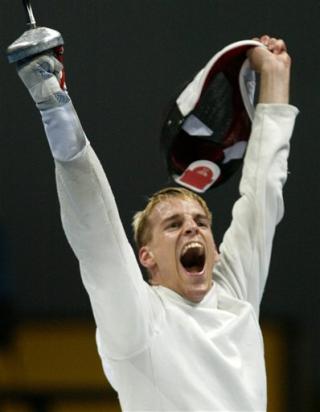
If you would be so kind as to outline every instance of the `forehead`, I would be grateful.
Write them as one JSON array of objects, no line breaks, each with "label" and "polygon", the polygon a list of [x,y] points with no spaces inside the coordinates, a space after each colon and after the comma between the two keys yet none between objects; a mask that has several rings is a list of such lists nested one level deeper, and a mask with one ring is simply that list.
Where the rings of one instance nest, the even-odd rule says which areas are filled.
[{"label": "forehead", "polygon": [[194,199],[188,198],[182,198],[176,197],[163,200],[156,204],[152,211],[149,218],[155,222],[158,222],[168,218],[174,215],[206,215],[205,211],[198,201]]}]

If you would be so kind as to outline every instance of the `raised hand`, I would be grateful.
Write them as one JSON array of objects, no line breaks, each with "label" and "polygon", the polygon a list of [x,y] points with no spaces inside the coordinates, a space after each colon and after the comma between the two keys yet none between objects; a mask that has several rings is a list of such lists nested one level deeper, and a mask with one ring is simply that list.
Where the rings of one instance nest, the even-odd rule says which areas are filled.
[{"label": "raised hand", "polygon": [[17,70],[19,76],[29,91],[39,110],[44,110],[63,105],[70,101],[70,99],[66,91],[61,89],[60,84],[61,77],[63,74],[63,65],[55,57],[53,53],[46,53],[38,56],[26,62],[17,64]]},{"label": "raised hand", "polygon": [[260,92],[259,99],[259,103],[288,103],[289,99],[289,87],[290,77],[291,59],[287,51],[286,43],[281,39],[274,38],[267,35],[264,35],[263,37],[253,39],[261,42],[266,47],[256,47],[249,50],[248,55],[252,69],[261,74]]}]

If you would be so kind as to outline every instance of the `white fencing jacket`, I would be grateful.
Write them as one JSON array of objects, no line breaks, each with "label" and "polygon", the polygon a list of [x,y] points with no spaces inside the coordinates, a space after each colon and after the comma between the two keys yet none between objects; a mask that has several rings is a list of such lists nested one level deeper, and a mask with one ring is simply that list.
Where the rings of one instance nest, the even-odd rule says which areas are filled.
[{"label": "white fencing jacket", "polygon": [[221,259],[214,269],[212,288],[200,303],[193,304],[166,287],[152,287],[143,281],[138,263],[124,231],[112,192],[100,163],[84,134],[72,104],[42,112],[45,129],[56,164],[56,175],[63,227],[71,246],[79,261],[83,283],[89,295],[97,327],[98,350],[108,379],[118,393],[122,409],[126,411],[207,411],[232,412],[266,411],[266,381],[263,342],[258,322],[259,307],[267,277],[275,227],[284,214],[282,188],[286,180],[289,143],[298,111],[294,106],[277,104],[258,104],[245,159],[240,187],[240,197],[233,207],[232,221],[220,247]]}]

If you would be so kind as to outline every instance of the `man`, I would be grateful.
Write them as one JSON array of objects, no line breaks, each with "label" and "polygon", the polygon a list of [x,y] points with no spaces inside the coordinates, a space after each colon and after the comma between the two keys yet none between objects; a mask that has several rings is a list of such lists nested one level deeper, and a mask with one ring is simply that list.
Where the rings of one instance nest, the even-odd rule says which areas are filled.
[{"label": "man", "polygon": [[79,261],[82,279],[89,295],[97,327],[97,344],[106,374],[119,395],[122,408],[127,411],[266,411],[266,386],[263,343],[258,321],[259,307],[268,271],[274,230],[283,214],[282,187],[286,179],[289,144],[297,109],[288,105],[289,93],[290,59],[283,41],[264,35],[260,40],[267,48],[257,47],[248,52],[251,65],[261,76],[259,101],[247,150],[240,187],[241,196],[234,206],[232,224],[226,233],[218,255],[211,229],[211,215],[203,200],[185,189],[169,188],[155,195],[145,209],[136,215],[134,221],[135,236],[139,249],[139,261],[148,270],[149,284],[143,281],[138,263],[125,235],[112,193],[102,168],[86,137],[67,93],[61,90],[57,79],[62,69],[61,64],[50,55],[40,56],[18,68],[19,74],[39,108],[56,166],[56,176],[63,226],[68,239]]}]

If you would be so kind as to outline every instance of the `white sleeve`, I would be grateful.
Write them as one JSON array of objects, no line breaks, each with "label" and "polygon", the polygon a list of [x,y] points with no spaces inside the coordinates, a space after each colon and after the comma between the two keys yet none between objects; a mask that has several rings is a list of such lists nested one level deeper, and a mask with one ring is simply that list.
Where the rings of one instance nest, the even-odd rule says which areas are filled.
[{"label": "white sleeve", "polygon": [[298,110],[293,106],[282,104],[258,104],[253,122],[251,135],[245,157],[240,187],[240,197],[233,207],[232,216],[232,222],[223,239],[220,249],[220,260],[214,270],[214,279],[226,290],[238,298],[249,301],[253,306],[258,316],[259,308],[268,273],[275,228],[283,216],[284,210],[282,189],[287,177],[287,160],[289,152],[289,144]]},{"label": "white sleeve", "polygon": [[42,111],[40,111],[45,131],[48,141],[50,149],[54,158],[57,160],[63,161],[70,160],[80,153],[88,143],[88,141],[82,127],[76,112],[71,101],[65,105]]},{"label": "white sleeve", "polygon": [[114,359],[122,359],[133,355],[144,349],[149,342],[154,329],[154,315],[157,311],[156,307],[157,303],[149,285],[144,281],[133,251],[124,232],[112,192],[100,163],[90,145],[87,145],[83,151],[74,160],[67,162],[56,161],[56,175],[63,227],[69,242],[79,261],[82,280],[89,295],[94,315],[101,339],[104,344],[103,350],[108,357]]},{"label": "white sleeve", "polygon": [[48,140],[55,160],[57,188],[60,203],[63,228],[70,244],[79,261],[82,279],[89,296],[102,345],[101,349],[106,356],[115,359],[126,358],[143,349],[148,344],[154,325],[153,314],[158,312],[157,303],[149,285],[144,281],[133,251],[125,234],[111,189],[101,165],[84,134],[76,112],[71,103],[64,106],[42,112],[43,121]]}]

